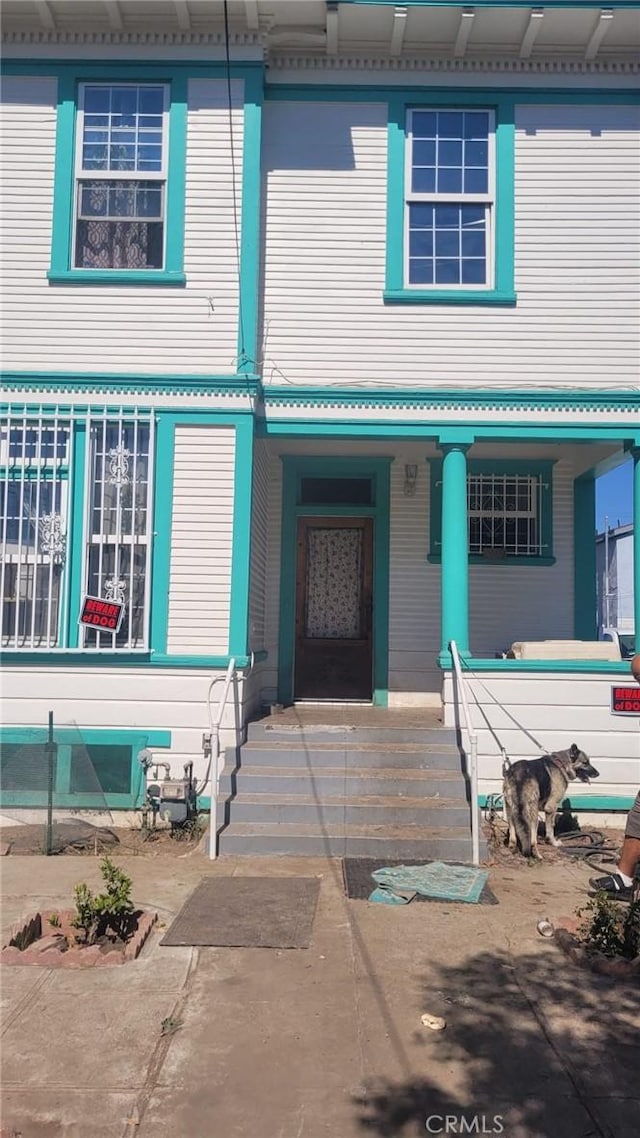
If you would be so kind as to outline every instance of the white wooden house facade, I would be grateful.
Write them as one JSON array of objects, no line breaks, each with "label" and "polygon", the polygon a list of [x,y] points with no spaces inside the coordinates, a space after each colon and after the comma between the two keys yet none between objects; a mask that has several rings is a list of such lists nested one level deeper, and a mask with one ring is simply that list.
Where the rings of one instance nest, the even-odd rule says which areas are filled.
[{"label": "white wooden house facade", "polygon": [[[138,751],[146,746],[180,770],[189,759],[206,772],[202,742],[230,660],[238,670],[221,737],[232,744],[259,706],[305,700],[356,701],[390,707],[444,707],[446,722],[457,723],[450,645],[454,641],[463,660],[479,747],[480,795],[499,789],[502,747],[515,759],[579,742],[603,773],[575,802],[601,809],[628,808],[640,778],[639,717],[612,713],[611,687],[629,680],[628,666],[588,648],[596,639],[594,480],[600,471],[633,453],[635,542],[640,534],[638,3],[447,3],[275,0],[45,4],[7,0],[3,6],[3,235],[2,618],[4,738],[9,748],[32,738],[48,719],[77,726],[91,754],[110,767],[103,789],[112,808],[139,806]],[[88,626],[78,622],[86,596],[125,610],[118,630],[105,607]],[[540,641],[568,642],[551,659]],[[635,619],[640,605],[636,543]],[[18,786],[4,800],[26,802]]]}]

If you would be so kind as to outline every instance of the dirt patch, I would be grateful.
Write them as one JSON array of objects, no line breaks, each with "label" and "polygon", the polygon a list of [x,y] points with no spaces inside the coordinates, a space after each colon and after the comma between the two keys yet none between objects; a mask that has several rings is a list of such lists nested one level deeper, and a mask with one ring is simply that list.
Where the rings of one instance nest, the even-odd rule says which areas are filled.
[{"label": "dirt patch", "polygon": [[[206,822],[188,828],[158,829],[96,827],[80,820],[54,823],[52,837],[52,853],[56,855],[87,856],[96,856],[113,853],[151,857],[162,855],[181,856],[196,848],[203,836]],[[14,826],[3,826],[0,831],[4,855],[42,855],[45,851],[45,827],[41,824],[23,824]]]}]

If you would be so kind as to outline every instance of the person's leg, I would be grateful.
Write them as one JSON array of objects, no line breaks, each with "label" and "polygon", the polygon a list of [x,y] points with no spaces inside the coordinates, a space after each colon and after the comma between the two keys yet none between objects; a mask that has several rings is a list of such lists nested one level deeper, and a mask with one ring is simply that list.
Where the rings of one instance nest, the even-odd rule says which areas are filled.
[{"label": "person's leg", "polygon": [[625,835],[616,871],[601,878],[591,878],[589,883],[595,890],[602,890],[611,895],[630,900],[632,891],[633,879],[636,868],[640,860],[640,790],[629,813],[625,829]]}]

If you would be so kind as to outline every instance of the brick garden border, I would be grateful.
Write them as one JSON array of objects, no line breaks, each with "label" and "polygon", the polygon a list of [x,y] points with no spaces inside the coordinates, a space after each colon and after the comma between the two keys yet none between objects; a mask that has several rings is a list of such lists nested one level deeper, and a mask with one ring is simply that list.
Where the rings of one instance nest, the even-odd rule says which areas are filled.
[{"label": "brick garden border", "polygon": [[640,956],[631,960],[620,957],[613,957],[607,956],[599,951],[586,948],[576,935],[566,927],[555,927],[553,935],[554,941],[567,956],[577,965],[589,969],[594,973],[622,979],[627,979],[640,981]]},{"label": "brick garden border", "polygon": [[[13,928],[9,940],[0,953],[0,963],[14,965],[25,965],[72,969],[116,966],[135,960],[140,953],[158,917],[157,913],[136,910],[137,928],[124,947],[113,946],[106,949],[99,945],[66,947],[64,929],[69,926],[76,910],[47,909],[38,912]],[[52,926],[49,919],[55,915],[60,925]],[[19,947],[19,943],[25,944],[24,949]]]}]

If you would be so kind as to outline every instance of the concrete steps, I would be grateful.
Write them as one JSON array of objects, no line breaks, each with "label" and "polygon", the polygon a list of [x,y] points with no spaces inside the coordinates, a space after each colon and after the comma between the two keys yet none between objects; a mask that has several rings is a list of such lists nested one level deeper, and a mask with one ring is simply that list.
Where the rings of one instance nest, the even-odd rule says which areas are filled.
[{"label": "concrete steps", "polygon": [[467,786],[455,732],[441,727],[359,726],[324,724],[280,724],[268,719],[249,725],[247,741],[242,747],[228,750],[220,784],[217,820],[220,855],[286,855],[376,857],[392,860],[407,859],[471,861],[470,811]]}]

